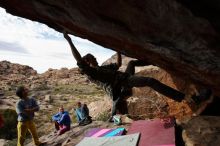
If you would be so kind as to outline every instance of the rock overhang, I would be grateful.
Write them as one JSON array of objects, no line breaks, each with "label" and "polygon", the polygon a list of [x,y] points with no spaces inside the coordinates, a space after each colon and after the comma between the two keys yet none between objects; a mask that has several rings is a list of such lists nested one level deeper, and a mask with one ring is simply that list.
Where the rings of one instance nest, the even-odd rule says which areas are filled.
[{"label": "rock overhang", "polygon": [[1,0],[0,6],[6,9],[9,13],[35,21],[41,22],[51,27],[60,32],[66,31],[71,34],[87,39],[108,48],[118,51],[127,56],[139,59],[162,68],[166,70],[170,73],[189,80],[201,85],[212,88],[214,91],[218,91],[220,82],[220,52],[219,47],[220,37],[219,33],[220,23],[219,17],[216,13],[220,10],[220,6],[216,0],[209,2],[206,0],[199,1],[177,0],[170,0],[166,1],[160,0],[144,0],[112,1],[108,0],[104,1],[98,0],[77,0],[73,1],[67,0],[63,1],[59,0],[55,1],[47,0],[48,1],[38,0],[9,0],[11,1]]}]

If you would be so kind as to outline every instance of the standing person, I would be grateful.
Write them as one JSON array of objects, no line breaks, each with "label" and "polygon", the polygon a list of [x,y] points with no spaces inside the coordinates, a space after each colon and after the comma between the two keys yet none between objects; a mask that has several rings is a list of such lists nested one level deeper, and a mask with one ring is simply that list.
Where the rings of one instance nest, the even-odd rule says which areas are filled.
[{"label": "standing person", "polygon": [[66,132],[67,131],[71,130],[70,129],[71,120],[68,112],[66,110],[65,112],[63,107],[62,105],[59,109],[59,112],[56,114],[52,116],[52,120],[53,120],[55,124],[55,128],[58,132],[58,135],[60,135]]},{"label": "standing person", "polygon": [[75,109],[74,110],[77,120],[77,122],[80,123],[78,124],[82,126],[85,125],[90,124],[92,121],[91,117],[89,115],[89,110],[86,104],[81,104],[81,102],[78,102],[77,104],[77,108]]},{"label": "standing person", "polygon": [[16,104],[16,111],[18,115],[18,122],[17,126],[18,136],[17,146],[24,146],[24,143],[27,131],[28,131],[31,133],[33,141],[35,145],[36,146],[40,146],[44,145],[44,144],[40,142],[38,137],[36,127],[33,120],[34,118],[34,113],[38,111],[39,111],[39,106],[34,98],[29,98],[28,95],[29,92],[27,88],[23,86],[19,86],[16,91],[16,95],[20,98],[18,102]]},{"label": "standing person", "polygon": [[79,67],[82,73],[86,74],[89,78],[92,81],[98,85],[104,88],[104,89],[109,95],[112,99],[113,103],[112,110],[112,115],[113,117],[116,113],[116,109],[117,110],[121,104],[119,105],[123,99],[124,95],[124,91],[127,89],[131,89],[133,87],[142,87],[146,86],[150,87],[156,91],[176,101],[180,102],[184,99],[185,95],[179,91],[176,90],[162,83],[155,79],[150,77],[136,76],[134,74],[135,70],[135,66],[142,66],[147,65],[147,64],[138,60],[133,60],[129,62],[127,68],[125,72],[122,72],[118,71],[118,70],[121,65],[121,55],[118,51],[117,54],[117,62],[108,65],[100,66],[98,64],[95,57],[91,54],[88,54],[83,57],[82,58],[78,51],[72,42],[71,38],[64,32],[64,37],[68,42],[71,48],[72,53],[77,62],[77,64]]}]

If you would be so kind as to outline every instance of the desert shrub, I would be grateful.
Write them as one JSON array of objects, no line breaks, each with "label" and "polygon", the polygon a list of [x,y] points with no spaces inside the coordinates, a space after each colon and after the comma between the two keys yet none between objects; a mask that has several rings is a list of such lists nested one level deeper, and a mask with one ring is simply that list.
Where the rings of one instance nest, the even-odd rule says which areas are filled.
[{"label": "desert shrub", "polygon": [[9,109],[5,109],[7,110],[1,110],[0,112],[3,117],[4,121],[4,126],[1,128],[0,133],[0,138],[5,139],[11,140],[12,139],[17,137],[17,129],[16,131],[17,123],[17,115],[15,111],[16,110]]},{"label": "desert shrub", "polygon": [[107,111],[105,111],[101,113],[97,116],[96,120],[101,121],[107,121],[109,119],[110,115],[111,114]]},{"label": "desert shrub", "polygon": [[57,85],[53,90],[53,94],[67,94],[78,95],[76,96],[81,95],[94,95],[92,96],[98,95],[102,95],[105,93],[100,89],[96,88],[96,86],[92,85],[87,85],[75,84],[71,84],[69,85]]},{"label": "desert shrub", "polygon": [[41,84],[37,85],[34,89],[36,91],[49,90],[50,88],[46,85],[48,84]]}]

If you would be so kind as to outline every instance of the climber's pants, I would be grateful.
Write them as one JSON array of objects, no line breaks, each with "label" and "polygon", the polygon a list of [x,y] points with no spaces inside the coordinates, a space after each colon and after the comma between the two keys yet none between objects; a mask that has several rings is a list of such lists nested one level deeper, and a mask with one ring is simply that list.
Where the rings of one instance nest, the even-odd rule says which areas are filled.
[{"label": "climber's pants", "polygon": [[59,128],[58,135],[61,135],[67,131],[71,130],[70,129],[70,126],[62,125],[60,125]]},{"label": "climber's pants", "polygon": [[172,99],[179,102],[183,100],[185,96],[185,94],[160,82],[160,81],[150,77],[138,76],[134,75],[135,71],[135,66],[142,66],[149,65],[148,63],[140,61],[141,60],[133,60],[129,62],[127,67],[125,71],[126,73],[130,75],[124,83],[122,83],[122,85],[128,88],[137,87],[143,87],[147,86],[164,95],[171,98]]},{"label": "climber's pants", "polygon": [[155,79],[150,77],[146,77],[140,76],[130,75],[132,76],[128,77],[126,85],[131,88],[134,87],[143,87],[147,86],[164,95],[176,101],[180,101],[179,102],[183,100],[185,96],[185,94],[179,91],[177,91],[177,90],[166,85]]},{"label": "climber's pants", "polygon": [[41,144],[41,142],[40,142],[37,134],[36,127],[33,121],[31,120],[32,121],[18,122],[17,127],[17,133],[18,137],[17,146],[24,146],[24,143],[27,131],[29,131],[31,134],[35,145],[37,146]]}]

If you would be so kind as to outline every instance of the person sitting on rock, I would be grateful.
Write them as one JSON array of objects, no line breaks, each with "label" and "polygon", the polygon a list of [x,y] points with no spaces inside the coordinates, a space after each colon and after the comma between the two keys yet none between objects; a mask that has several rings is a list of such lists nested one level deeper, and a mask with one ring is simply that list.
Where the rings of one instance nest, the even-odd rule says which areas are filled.
[{"label": "person sitting on rock", "polygon": [[[99,66],[96,59],[92,54],[88,54],[83,57],[82,58],[78,51],[72,42],[71,38],[68,36],[66,32],[64,32],[64,37],[68,42],[71,48],[72,53],[77,62],[78,67],[79,66],[80,70],[82,73],[87,75],[89,79],[89,80],[102,87],[112,99],[113,103],[112,110],[112,114],[110,120],[116,114],[116,110],[120,108],[120,107],[125,105],[119,104],[120,103],[124,103],[120,101],[122,101],[124,96],[124,92],[122,92],[127,90],[125,89],[130,89],[133,87],[143,87],[147,86],[164,95],[176,101],[180,102],[184,99],[185,95],[185,94],[170,87],[153,78],[149,77],[139,76],[134,75],[135,71],[135,66],[140,66],[151,65],[139,60],[133,60],[129,62],[125,72],[122,72],[118,71],[118,70],[121,65],[121,55],[118,51],[117,54],[117,61],[118,62],[107,65]],[[121,112],[120,110],[120,113],[125,114]]]},{"label": "person sitting on rock", "polygon": [[92,121],[91,117],[89,115],[89,110],[86,104],[81,104],[81,102],[78,102],[77,105],[78,107],[75,109],[74,110],[77,120],[77,121],[81,127],[82,126],[83,126],[91,123]]},{"label": "person sitting on rock", "polygon": [[62,105],[59,109],[59,112],[56,114],[52,116],[52,122],[53,120],[55,124],[55,128],[58,132],[58,135],[60,135],[66,132],[67,131],[71,130],[70,129],[71,120],[68,112],[66,110],[65,112],[63,107]]}]

